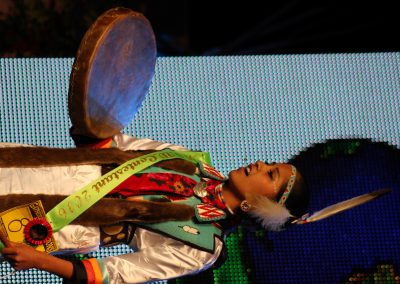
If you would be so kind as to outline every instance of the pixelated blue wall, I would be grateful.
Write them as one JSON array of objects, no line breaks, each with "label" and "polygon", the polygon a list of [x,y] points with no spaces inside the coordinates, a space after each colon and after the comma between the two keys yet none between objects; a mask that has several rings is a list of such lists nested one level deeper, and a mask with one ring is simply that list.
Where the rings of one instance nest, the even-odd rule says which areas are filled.
[{"label": "pixelated blue wall", "polygon": [[[210,151],[215,167],[226,173],[231,169],[261,158],[270,161],[291,161],[297,165],[305,177],[313,193],[309,210],[315,211],[336,202],[383,187],[393,188],[392,193],[377,200],[320,222],[292,228],[281,233],[269,233],[262,240],[248,233],[245,243],[248,248],[247,264],[251,269],[248,281],[256,283],[339,283],[356,270],[369,269],[380,263],[392,263],[396,269],[400,266],[399,229],[399,164],[400,88],[399,53],[372,53],[368,54],[326,54],[302,55],[158,58],[155,76],[149,93],[142,107],[132,123],[123,131],[135,136],[152,138],[184,145],[189,148]],[[0,141],[72,148],[73,144],[68,135],[70,124],[66,108],[69,76],[73,59],[0,59]],[[32,272],[16,274],[1,281],[5,283],[53,283],[59,280],[45,273]],[[2,265],[4,275],[11,271],[6,264]]]}]

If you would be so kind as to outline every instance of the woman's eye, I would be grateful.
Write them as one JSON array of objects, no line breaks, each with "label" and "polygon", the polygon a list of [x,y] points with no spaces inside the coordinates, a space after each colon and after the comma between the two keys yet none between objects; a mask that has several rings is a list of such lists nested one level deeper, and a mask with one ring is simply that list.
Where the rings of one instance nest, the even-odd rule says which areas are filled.
[{"label": "woman's eye", "polygon": [[267,172],[270,179],[271,179],[274,183],[277,177],[277,175],[276,170],[270,170]]}]

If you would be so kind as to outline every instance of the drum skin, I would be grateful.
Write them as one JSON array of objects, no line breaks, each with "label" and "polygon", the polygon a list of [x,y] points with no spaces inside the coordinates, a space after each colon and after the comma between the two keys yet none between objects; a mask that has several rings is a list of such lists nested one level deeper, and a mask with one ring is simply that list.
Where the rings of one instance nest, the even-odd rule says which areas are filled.
[{"label": "drum skin", "polygon": [[154,73],[156,58],[156,48],[155,37],[150,23],[142,14],[126,8],[119,7],[107,11],[99,17],[86,32],[81,42],[71,71],[68,101],[69,116],[73,125],[75,135],[82,135],[94,138],[104,139],[118,133],[130,123],[142,104],[151,84]]}]

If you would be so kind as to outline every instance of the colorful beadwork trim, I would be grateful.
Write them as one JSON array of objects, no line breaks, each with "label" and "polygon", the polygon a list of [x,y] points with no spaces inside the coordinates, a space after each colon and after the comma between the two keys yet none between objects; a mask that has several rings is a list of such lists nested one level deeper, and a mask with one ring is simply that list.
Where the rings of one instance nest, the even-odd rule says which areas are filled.
[{"label": "colorful beadwork trim", "polygon": [[205,163],[200,162],[198,165],[199,167],[200,172],[206,177],[217,180],[221,181],[225,181],[226,179],[224,176],[224,175]]},{"label": "colorful beadwork trim", "polygon": [[230,212],[230,214],[234,215],[234,212],[233,211],[225,201],[224,197],[223,196],[222,188],[223,184],[222,183],[218,185],[215,188],[215,192],[217,195],[217,196],[221,202],[225,205],[226,209]]},{"label": "colorful beadwork trim", "polygon": [[289,196],[294,184],[295,183],[297,170],[296,169],[293,165],[291,165],[292,169],[292,173],[291,177],[290,177],[286,188],[283,194],[279,200],[277,204],[284,205],[288,197]]},{"label": "colorful beadwork trim", "polygon": [[226,216],[224,210],[218,208],[208,204],[197,204],[195,208],[195,214],[197,218],[197,220],[204,222],[205,221],[217,221],[225,218]]},{"label": "colorful beadwork trim", "polygon": [[106,270],[102,261],[94,258],[88,258],[90,259],[82,260],[82,262],[85,268],[87,277],[87,284],[104,284],[109,282],[107,270]]}]

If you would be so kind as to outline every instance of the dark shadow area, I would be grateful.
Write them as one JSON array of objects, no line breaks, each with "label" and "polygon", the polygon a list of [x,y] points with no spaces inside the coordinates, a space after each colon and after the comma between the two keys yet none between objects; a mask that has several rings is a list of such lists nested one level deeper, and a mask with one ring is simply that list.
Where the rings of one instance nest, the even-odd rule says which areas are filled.
[{"label": "dark shadow area", "polygon": [[243,2],[174,0],[170,1],[141,0],[135,1],[89,1],[43,0],[39,1],[17,0],[4,0],[0,8],[0,32],[2,39],[0,43],[0,53],[2,57],[74,57],[84,33],[100,14],[113,7],[124,6],[142,13],[148,18],[152,25],[157,39],[159,56],[241,55],[362,52],[376,52],[399,51],[400,47],[396,36],[400,21],[395,6],[395,2],[387,1],[380,2],[342,1],[302,1],[298,0],[269,2],[249,1]]}]

